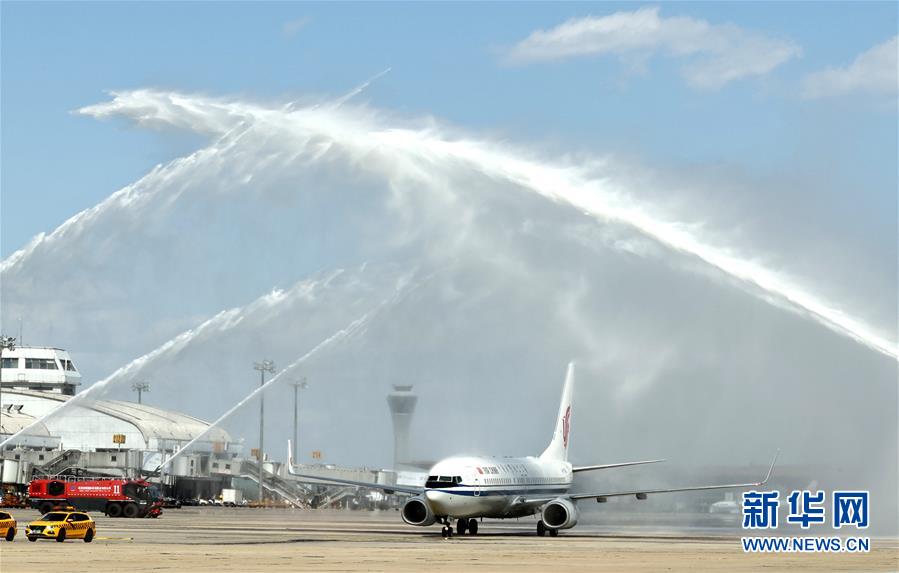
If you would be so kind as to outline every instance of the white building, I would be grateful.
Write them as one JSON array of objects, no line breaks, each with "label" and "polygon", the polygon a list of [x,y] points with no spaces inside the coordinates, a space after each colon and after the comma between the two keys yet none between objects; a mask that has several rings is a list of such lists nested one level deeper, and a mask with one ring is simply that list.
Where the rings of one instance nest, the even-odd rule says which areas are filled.
[{"label": "white building", "polygon": [[[9,436],[14,434],[35,422],[36,418],[23,412],[23,405],[7,404],[3,409],[2,416],[0,416],[0,441],[4,440]],[[53,436],[44,423],[38,423],[30,430],[28,434],[23,436],[19,444],[24,447],[35,449],[53,450],[59,449],[60,441],[59,436]]]},{"label": "white building", "polygon": [[393,385],[393,392],[387,395],[387,400],[393,422],[394,436],[394,468],[400,468],[412,461],[409,450],[411,424],[418,397],[412,391],[413,385]]},{"label": "white building", "polygon": [[[50,434],[60,438],[60,448],[92,452],[119,450],[137,450],[153,452],[173,452],[208,429],[208,423],[188,415],[143,404],[113,400],[96,400],[72,407],[62,415],[49,417],[43,423]],[[41,418],[72,398],[68,395],[23,389],[12,389],[3,391],[3,401],[9,405],[22,406],[21,411],[30,416]],[[232,445],[229,434],[220,428],[212,428],[202,439],[192,446],[192,451],[223,453],[239,449],[239,445]],[[121,443],[114,442],[114,436],[125,436],[117,438]]]},{"label": "white building", "polygon": [[4,350],[0,367],[0,383],[4,392],[9,388],[25,388],[74,396],[77,387],[81,384],[81,376],[75,367],[68,352],[58,348],[21,346],[11,350]]},{"label": "white building", "polygon": [[[51,434],[45,425],[37,423],[30,429],[28,434],[21,437],[20,448],[27,448],[28,454],[25,460],[13,456],[9,459],[0,459],[0,484],[6,484],[27,483],[31,468],[33,463],[41,464],[49,461],[57,455],[60,443],[59,437]],[[3,411],[0,417],[0,441],[31,425],[36,421],[35,417],[22,412],[23,406],[10,404],[3,407]]]},{"label": "white building", "polygon": [[[55,416],[50,416],[0,450],[0,483],[27,483],[31,472],[53,474],[74,469],[107,475],[135,475],[139,472],[155,472],[165,460],[198,436],[203,435],[185,454],[178,457],[165,471],[165,482],[190,496],[202,491],[213,491],[230,482],[231,475],[239,475],[242,443],[234,443],[227,432],[219,428],[211,428],[207,422],[185,414],[147,405],[117,400],[86,400]],[[12,351],[4,351],[0,373],[2,384],[2,405],[0,409],[0,442],[71,400],[81,382],[81,377],[67,352],[59,348],[19,347]]]}]

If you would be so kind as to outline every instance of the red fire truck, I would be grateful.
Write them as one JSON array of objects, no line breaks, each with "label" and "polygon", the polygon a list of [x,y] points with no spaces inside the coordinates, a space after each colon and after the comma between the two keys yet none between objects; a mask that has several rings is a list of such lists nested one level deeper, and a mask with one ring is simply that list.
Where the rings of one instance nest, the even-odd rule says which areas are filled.
[{"label": "red fire truck", "polygon": [[33,479],[29,485],[29,495],[31,507],[39,510],[42,514],[50,511],[57,505],[70,505],[82,511],[101,511],[111,517],[157,517],[161,512],[161,500],[155,487],[142,479],[102,478],[58,476],[53,478]]}]

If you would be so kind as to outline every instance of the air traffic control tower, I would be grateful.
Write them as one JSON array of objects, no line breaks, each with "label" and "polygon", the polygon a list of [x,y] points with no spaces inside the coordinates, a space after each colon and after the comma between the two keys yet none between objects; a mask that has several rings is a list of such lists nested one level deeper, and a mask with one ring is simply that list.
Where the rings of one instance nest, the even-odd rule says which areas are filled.
[{"label": "air traffic control tower", "polygon": [[409,449],[410,427],[418,396],[412,392],[413,385],[393,385],[393,391],[386,397],[391,413],[394,431],[394,469],[398,469],[402,465],[410,462]]}]

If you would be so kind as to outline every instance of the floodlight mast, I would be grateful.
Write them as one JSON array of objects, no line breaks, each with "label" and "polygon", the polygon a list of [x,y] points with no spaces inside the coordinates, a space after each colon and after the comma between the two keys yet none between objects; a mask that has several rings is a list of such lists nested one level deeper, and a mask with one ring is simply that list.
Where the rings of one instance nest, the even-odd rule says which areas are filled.
[{"label": "floodlight mast", "polygon": [[[257,459],[259,466],[259,502],[262,503],[264,494],[264,456],[263,452],[264,434],[264,394],[260,392],[260,420],[259,443],[258,455]],[[253,368],[260,372],[260,387],[265,384],[265,372],[274,373],[275,369],[274,362],[270,360],[264,360],[261,362],[254,362]]]},{"label": "floodlight mast", "polygon": [[138,393],[138,403],[142,405],[142,392],[149,392],[150,388],[150,385],[148,381],[141,381],[132,383],[131,389]]},{"label": "floodlight mast", "polygon": [[307,389],[309,385],[305,377],[301,380],[294,380],[291,383],[294,388],[294,412],[293,425],[294,435],[293,450],[292,454],[294,463],[299,463],[298,450],[299,437],[298,436],[298,394],[299,390]]}]

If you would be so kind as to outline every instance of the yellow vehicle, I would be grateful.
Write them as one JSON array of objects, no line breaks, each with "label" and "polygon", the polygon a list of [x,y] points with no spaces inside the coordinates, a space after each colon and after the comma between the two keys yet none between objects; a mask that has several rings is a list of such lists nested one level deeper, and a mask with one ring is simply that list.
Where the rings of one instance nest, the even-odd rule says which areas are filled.
[{"label": "yellow vehicle", "polygon": [[0,511],[0,535],[7,541],[13,541],[17,532],[17,521],[8,513]]},{"label": "yellow vehicle", "polygon": [[68,539],[82,539],[88,543],[92,541],[96,533],[96,525],[92,518],[86,513],[74,511],[51,511],[43,516],[38,520],[30,523],[26,528],[25,533],[29,541],[33,542],[39,539],[54,539],[60,543]]}]

